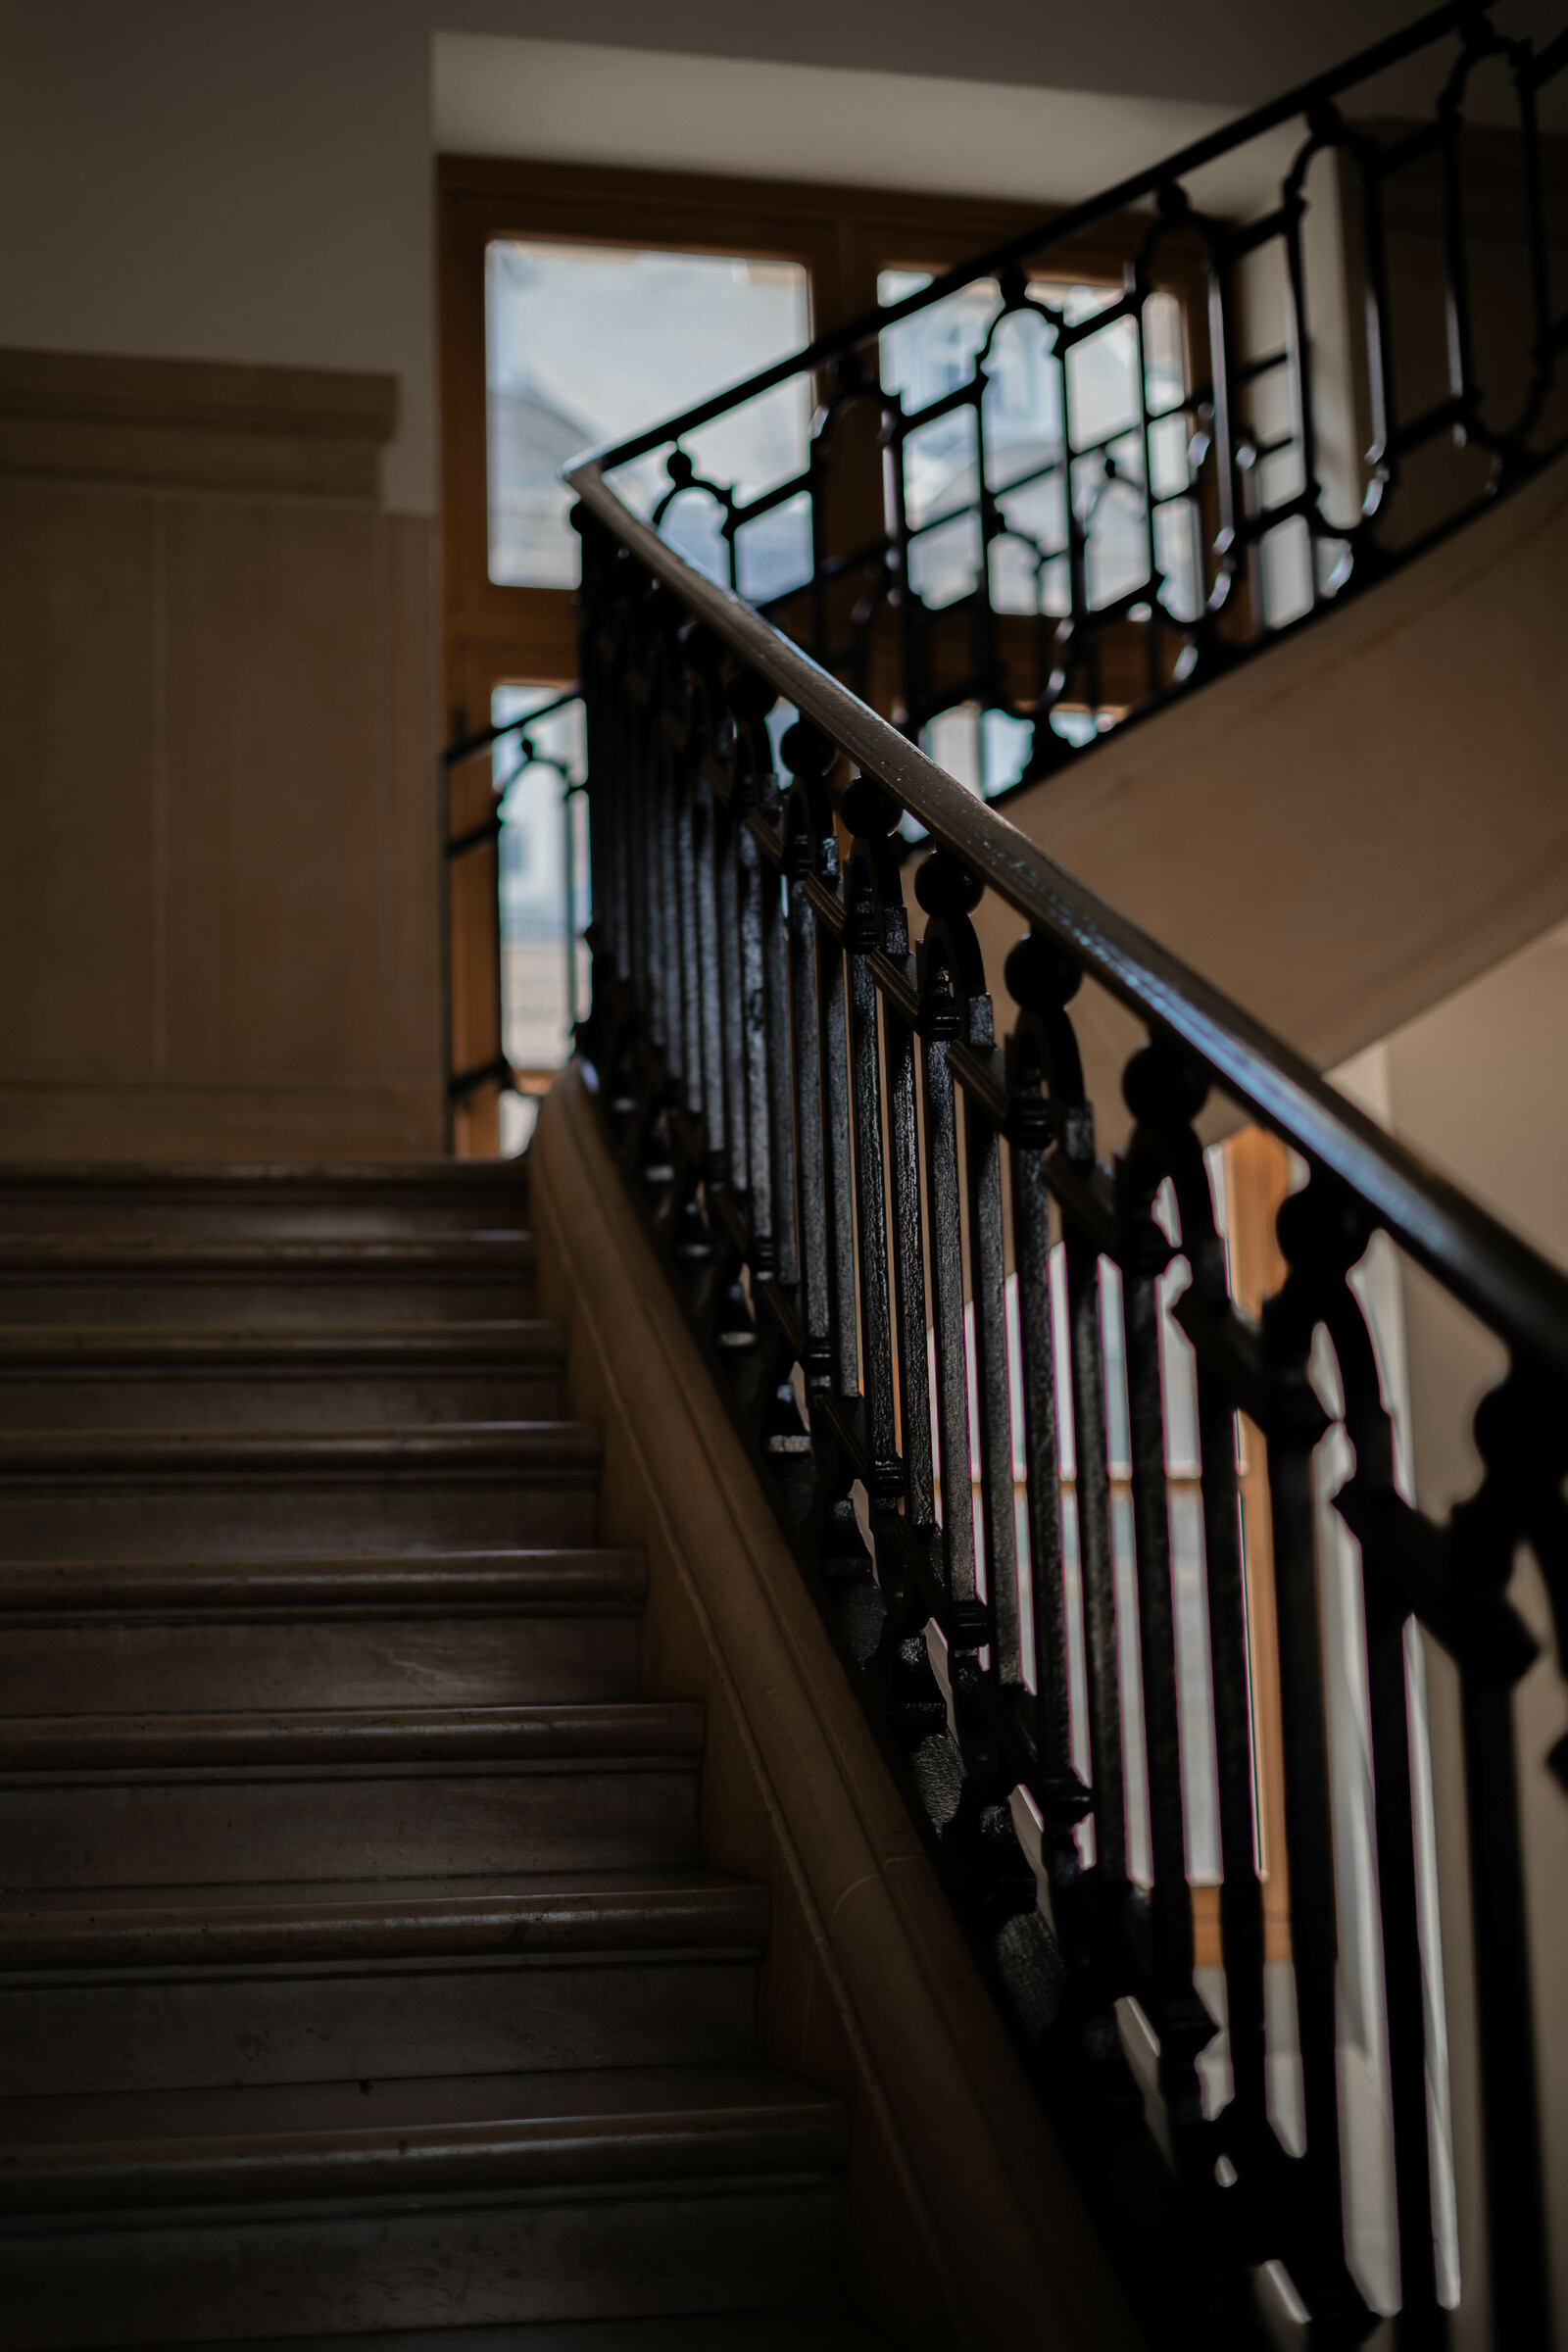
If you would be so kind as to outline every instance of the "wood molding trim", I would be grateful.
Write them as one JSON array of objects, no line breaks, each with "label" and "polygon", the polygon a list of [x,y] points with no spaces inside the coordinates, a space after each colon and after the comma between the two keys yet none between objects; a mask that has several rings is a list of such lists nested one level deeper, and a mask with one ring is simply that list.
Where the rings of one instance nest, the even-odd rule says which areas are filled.
[{"label": "wood molding trim", "polygon": [[0,351],[0,473],[377,500],[380,452],[396,426],[397,383],[394,375],[6,348]]},{"label": "wood molding trim", "polygon": [[867,2309],[900,2342],[1010,2349],[1023,2331],[1054,2352],[1129,2352],[1141,2339],[1083,2203],[1035,2102],[834,1648],[621,1185],[581,1071],[573,1066],[545,1099],[529,1160],[545,1311],[571,1319],[570,1409],[600,1416],[606,1431],[601,1541],[643,1544],[650,1562],[644,1679],[651,1693],[703,1698],[710,1723],[703,1801],[705,1860],[769,1880],[775,1947],[764,1994],[764,2031],[771,2062],[839,2089],[853,2117],[851,2264]]}]

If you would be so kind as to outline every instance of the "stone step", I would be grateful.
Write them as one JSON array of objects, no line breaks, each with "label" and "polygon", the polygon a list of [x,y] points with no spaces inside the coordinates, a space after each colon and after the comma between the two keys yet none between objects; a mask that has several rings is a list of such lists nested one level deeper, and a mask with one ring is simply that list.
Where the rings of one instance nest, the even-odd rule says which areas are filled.
[{"label": "stone step", "polygon": [[0,1325],[0,1430],[180,1429],[189,1432],[343,1428],[557,1418],[564,1411],[565,1329],[559,1322],[491,1318],[476,1321],[267,1329],[125,1324],[89,1327]]},{"label": "stone step", "polygon": [[0,2227],[0,2285],[12,2352],[59,2352],[105,2342],[147,2344],[446,2326],[456,2310],[471,2325],[823,2306],[838,2299],[839,2175],[847,2152],[843,2113],[827,2095],[758,2067],[612,2070],[232,2088],[0,2101],[4,2222]]},{"label": "stone step", "polygon": [[379,2341],[387,2352],[863,2352],[868,2339],[843,2322],[839,2252],[846,2124],[836,2100],[758,2065],[758,1991],[768,1928],[766,1890],[700,1866],[703,1709],[639,1696],[646,1560],[598,1545],[601,1432],[565,1413],[565,1332],[537,1318],[526,1167],[427,1162],[388,1168],[0,1168],[0,2339],[10,2352]]},{"label": "stone step", "polygon": [[14,1233],[0,1236],[0,1323],[18,1325],[338,1325],[529,1317],[533,1310],[535,1254],[532,1237],[521,1230],[485,1230],[410,1239],[246,1239],[156,1233]]},{"label": "stone step", "polygon": [[[887,2340],[854,2317],[833,2308],[784,2313],[745,2312],[666,2318],[528,2324],[507,2327],[357,2332],[353,2352],[879,2352]],[[347,2352],[340,2339],[314,2336],[247,2343],[247,2352]],[[217,2346],[191,2346],[185,2352],[218,2352]]]},{"label": "stone step", "polygon": [[685,1871],[212,1887],[98,1889],[0,1900],[0,2088],[8,2095],[606,2067],[741,2062],[756,2048],[756,1972],[767,1932],[766,1888],[693,1869]]},{"label": "stone step", "polygon": [[0,1432],[0,1556],[25,1560],[259,1555],[591,1544],[596,1537],[601,1440],[597,1424],[567,1421],[317,1433]]},{"label": "stone step", "polygon": [[0,1889],[94,1888],[683,1867],[695,1860],[703,1713],[694,1703],[646,1701],[623,1705],[318,1710],[247,1714],[24,1717],[0,1720]]},{"label": "stone step", "polygon": [[235,1562],[29,1561],[0,1564],[0,1712],[223,1711],[264,1706],[363,1707],[620,1700],[636,1695],[647,1565],[640,1553],[609,1550],[458,1554]]},{"label": "stone step", "polygon": [[169,1165],[129,1163],[0,1164],[0,1233],[110,1231],[262,1239],[285,1237],[382,1239],[526,1226],[529,1187],[526,1158],[503,1160],[433,1160],[319,1166]]}]

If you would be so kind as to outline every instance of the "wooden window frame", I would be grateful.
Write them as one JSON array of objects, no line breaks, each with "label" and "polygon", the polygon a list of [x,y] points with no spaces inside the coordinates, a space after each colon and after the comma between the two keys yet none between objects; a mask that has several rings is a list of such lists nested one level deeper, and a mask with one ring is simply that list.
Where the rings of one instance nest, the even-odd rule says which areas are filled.
[{"label": "wooden window frame", "polygon": [[[435,166],[444,566],[443,636],[444,702],[449,742],[488,724],[494,689],[505,682],[559,687],[573,681],[578,664],[572,591],[496,584],[488,575],[485,256],[490,241],[505,238],[730,255],[802,265],[807,271],[811,333],[823,333],[876,308],[879,272],[890,268],[945,270],[1052,217],[1049,208],[1004,200],[710,174],[447,156]],[[486,1067],[500,1053],[494,969],[499,950],[496,853],[480,849],[454,867],[448,894],[450,1036],[454,1069]],[[1148,215],[1108,219],[1052,251],[1052,274],[1091,283],[1117,283],[1127,255],[1152,224]],[[453,1109],[454,1143],[462,1152],[496,1149],[498,1091],[488,1085]],[[488,762],[473,760],[453,773],[448,826],[455,834],[480,821],[489,806]],[[1180,293],[1189,317],[1198,280],[1162,268],[1156,282]],[[1002,634],[1024,655],[1033,623],[1007,620]]]},{"label": "wooden window frame", "polygon": [[[490,691],[503,680],[565,684],[576,672],[576,651],[569,590],[501,586],[489,579],[485,354],[485,251],[498,238],[714,253],[798,264],[807,270],[812,334],[824,332],[876,307],[878,273],[887,268],[947,268],[1049,217],[1049,209],[1011,201],[641,170],[446,157],[437,164],[444,541],[446,707],[454,735],[487,721]],[[1150,226],[1147,215],[1109,220],[1053,252],[1053,272],[1091,282],[1115,283],[1132,243]]]}]

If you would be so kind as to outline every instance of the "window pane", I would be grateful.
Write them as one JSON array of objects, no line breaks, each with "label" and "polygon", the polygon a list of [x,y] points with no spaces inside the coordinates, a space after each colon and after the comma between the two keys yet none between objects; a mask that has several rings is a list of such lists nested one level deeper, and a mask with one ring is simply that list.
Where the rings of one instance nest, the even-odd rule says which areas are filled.
[{"label": "window pane", "polygon": [[[499,584],[571,588],[578,578],[578,542],[565,520],[570,496],[558,480],[560,466],[589,446],[633,435],[787,355],[809,338],[807,273],[801,265],[716,256],[497,239],[488,247],[486,278],[489,576]],[[806,456],[810,386],[804,378],[785,385],[692,437],[685,444],[697,466],[746,499],[801,471]],[[741,532],[741,565],[756,588],[786,572],[800,527],[795,510],[785,508]],[[710,500],[688,492],[669,513],[665,534],[708,569],[727,573],[718,512]],[[669,485],[657,459],[625,470],[616,487],[645,515]]]}]

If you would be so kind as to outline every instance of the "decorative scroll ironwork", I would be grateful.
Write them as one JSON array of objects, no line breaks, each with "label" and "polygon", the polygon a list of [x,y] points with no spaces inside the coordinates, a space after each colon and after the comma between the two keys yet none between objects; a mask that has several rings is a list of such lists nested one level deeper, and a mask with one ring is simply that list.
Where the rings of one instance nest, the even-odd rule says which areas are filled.
[{"label": "decorative scroll ironwork", "polygon": [[[1069,878],[755,613],[689,568],[586,465],[573,472],[583,541],[582,669],[589,750],[595,1003],[584,1037],[616,1149],[787,1532],[827,1614],[1018,2047],[1159,2343],[1265,2343],[1264,2305],[1310,2316],[1312,2342],[1356,2344],[1378,2324],[1348,2254],[1337,1989],[1350,1919],[1332,1814],[1323,1623],[1321,1440],[1336,1422],[1354,1455],[1332,1507],[1358,1546],[1375,1805],[1370,1930],[1381,1975],[1397,2231],[1400,2345],[1446,2341],[1429,2078],[1437,2068],[1413,1777],[1411,1623],[1452,1657],[1461,1681],[1494,2340],[1512,2351],[1548,2344],[1546,2256],[1512,1695],[1538,1649],[1506,1592],[1517,1545],[1534,1549],[1568,1636],[1568,1282],[1407,1157],[1289,1053]],[[1504,1341],[1510,1368],[1479,1411],[1480,1488],[1440,1526],[1399,1491],[1390,1415],[1354,1270],[1382,1230]],[[1294,2139],[1274,2112],[1238,1416],[1265,1448],[1281,1669],[1283,1790],[1299,2115]],[[1172,1561],[1172,1317],[1189,1344],[1216,1817],[1223,1994],[1198,1971],[1186,1842],[1195,1755]],[[1294,1147],[1306,1174],[1278,1218],[1287,1277],[1254,1323],[1233,1301],[1199,1120],[1212,1089]],[[1086,978],[1112,993],[1146,1030],[1122,1082],[1132,1128],[1111,1157],[1100,1152],[1072,1001]],[[1004,977],[1016,1015],[1003,1036],[973,916],[986,890],[1020,918]],[[929,838],[907,896],[898,827],[908,818]],[[1127,1469],[1112,1493],[1109,1427],[1124,1416]]]},{"label": "decorative scroll ironwork", "polygon": [[[518,1076],[507,1053],[501,856],[507,790],[531,766],[554,772],[564,809],[563,904],[565,913],[565,995],[569,1027],[575,1024],[578,1002],[576,910],[579,897],[573,843],[572,803],[584,794],[583,782],[572,777],[567,762],[533,736],[533,729],[577,706],[579,693],[574,685],[520,715],[456,739],[441,758],[445,859],[449,869],[486,848],[496,854],[498,890],[494,943],[494,1021],[498,1052],[490,1059],[456,1070],[451,1068],[451,1006],[444,1023],[449,1064],[448,1104],[466,1103],[482,1089],[494,1086],[504,1093],[517,1090]],[[490,804],[481,817],[454,832],[450,826],[453,773],[481,758],[490,764]],[[505,746],[513,763],[505,775],[496,768],[496,753]],[[450,951],[443,959],[451,986]]]},{"label": "decorative scroll ironwork", "polygon": [[[1568,32],[1540,50],[1495,30],[1483,0],[1462,0],[1090,203],[1080,204],[595,461],[634,504],[663,466],[649,514],[688,554],[717,534],[728,582],[914,740],[946,711],[979,710],[984,793],[1049,776],[1113,722],[1215,674],[1326,606],[1379,578],[1568,446],[1567,314],[1557,306],[1538,116],[1541,95],[1568,66]],[[723,480],[704,427],[803,374],[814,388],[814,413],[796,471],[761,485]],[[1430,120],[1397,123],[1358,122],[1352,109],[1384,71],[1423,60],[1439,82]],[[1324,288],[1344,277],[1349,352],[1333,387],[1345,415],[1325,433]],[[1247,155],[1272,198],[1249,197],[1238,220],[1200,198],[1211,166]],[[1075,286],[1074,242],[1112,223],[1126,248],[1120,285]],[[1476,283],[1476,236],[1494,282],[1509,242],[1519,282],[1500,303]],[[1506,84],[1514,128],[1497,130],[1495,104],[1467,119],[1479,83]],[[1435,265],[1427,285],[1410,263],[1412,225],[1422,226]]]}]

